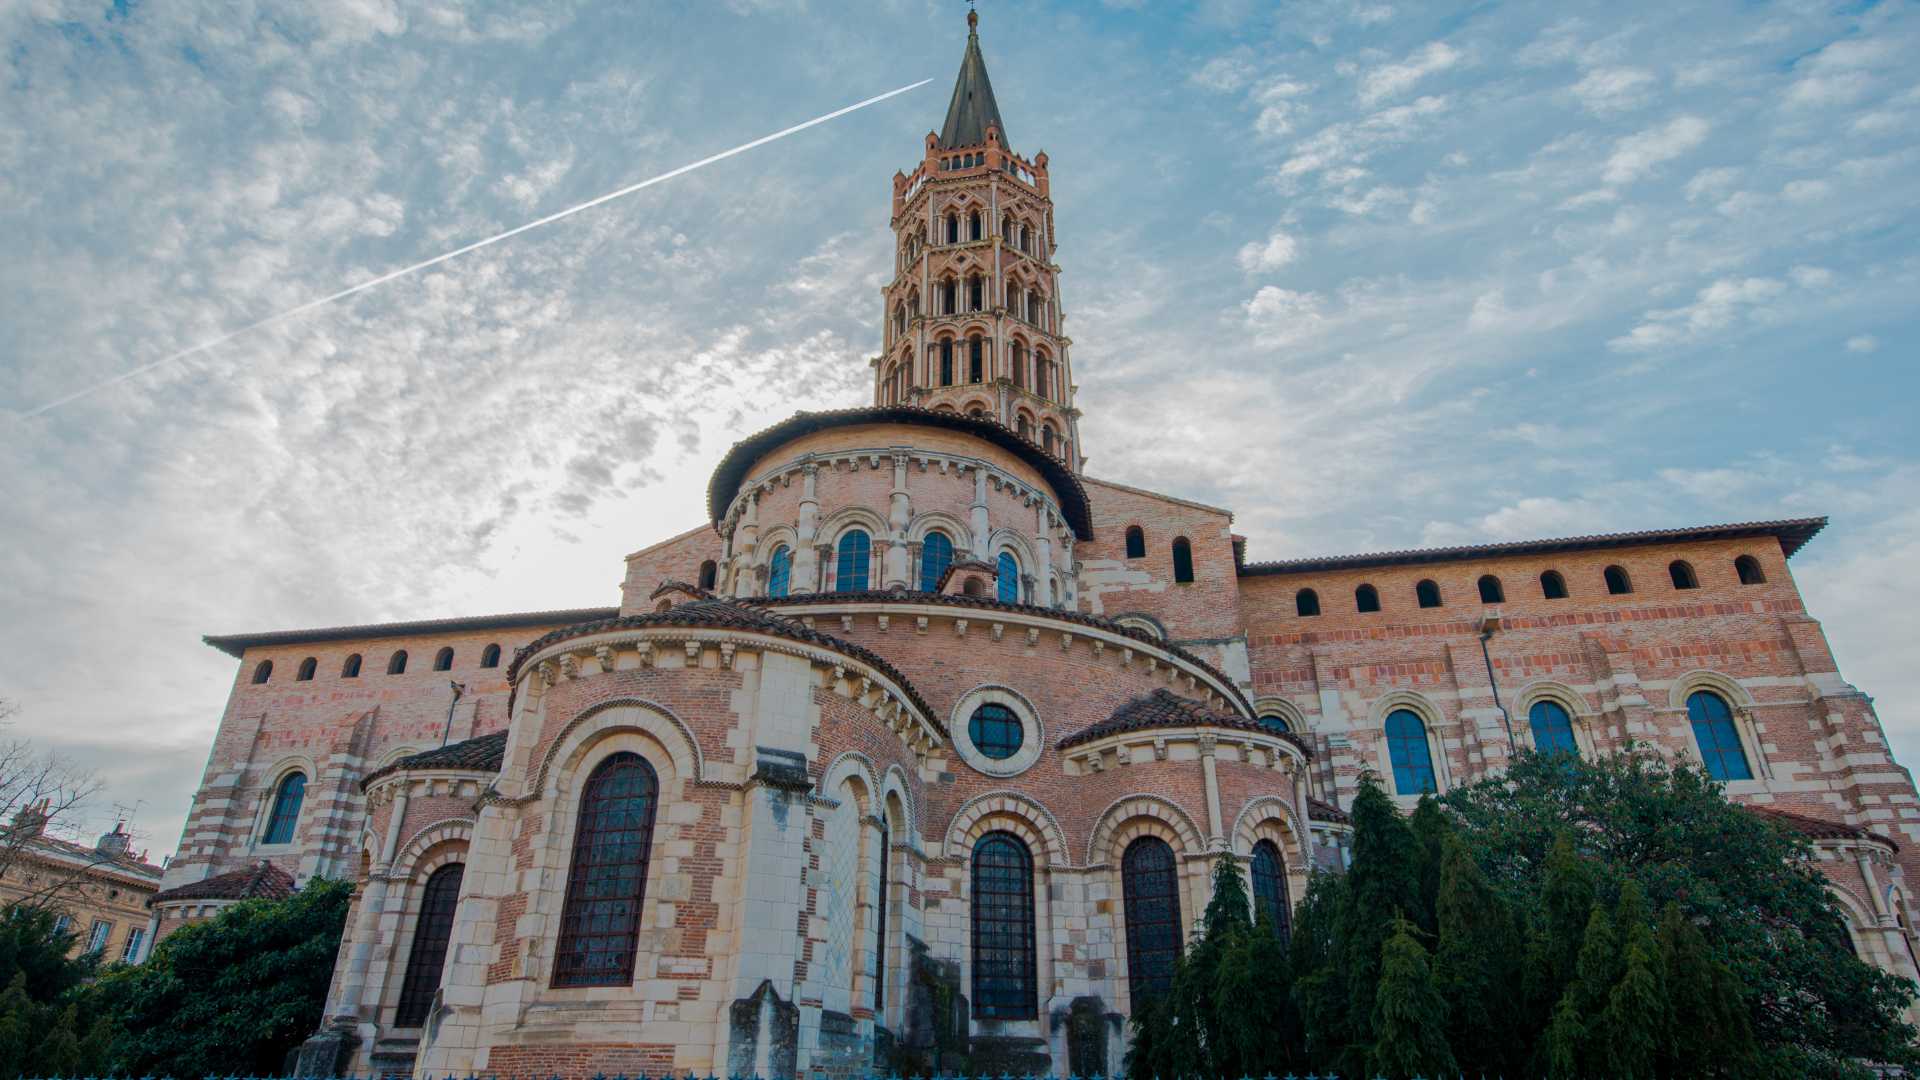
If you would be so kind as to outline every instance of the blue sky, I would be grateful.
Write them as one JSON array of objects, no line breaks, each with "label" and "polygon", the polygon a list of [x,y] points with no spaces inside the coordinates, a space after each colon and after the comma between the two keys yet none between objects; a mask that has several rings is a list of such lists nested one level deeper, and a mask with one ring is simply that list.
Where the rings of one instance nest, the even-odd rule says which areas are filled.
[{"label": "blue sky", "polygon": [[[797,409],[859,404],[877,346],[890,182],[941,118],[965,36],[960,3],[476,4],[363,0],[316,5],[25,1],[0,7],[0,236],[0,530],[0,695],[22,704],[15,729],[101,768],[156,853],[172,849],[234,669],[200,634],[615,602],[621,555],[699,523],[707,475],[730,442]],[[1825,513],[1834,523],[1794,564],[1850,679],[1873,696],[1902,758],[1919,759],[1920,451],[1911,421],[1920,330],[1920,11],[1914,4],[1812,4],[998,3],[982,4],[982,42],[1014,147],[1051,155],[1067,316],[1091,474],[1233,507],[1253,559]],[[278,311],[868,96],[931,76],[926,88],[27,419],[20,414],[65,393]]]}]

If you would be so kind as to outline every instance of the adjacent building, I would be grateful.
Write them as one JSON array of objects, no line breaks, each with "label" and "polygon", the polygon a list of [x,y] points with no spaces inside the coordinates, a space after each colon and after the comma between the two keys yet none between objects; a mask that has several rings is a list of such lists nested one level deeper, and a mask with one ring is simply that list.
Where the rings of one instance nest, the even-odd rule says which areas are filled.
[{"label": "adjacent building", "polygon": [[0,834],[0,904],[42,906],[56,912],[57,928],[74,934],[74,955],[97,954],[103,961],[133,963],[144,960],[154,938],[148,902],[158,891],[163,870],[132,850],[130,836],[121,823],[90,847],[49,835],[46,804],[23,806]]},{"label": "adjacent building", "polygon": [[734,444],[712,473],[706,522],[628,557],[619,601],[605,608],[209,637],[239,662],[236,681],[158,911],[162,933],[245,895],[278,895],[319,874],[360,882],[314,1058],[336,1068],[444,1074],[854,1074],[964,1041],[974,1072],[1116,1073],[1132,1002],[1160,983],[1208,896],[1210,862],[1224,851],[1245,863],[1255,898],[1284,921],[1313,869],[1344,866],[1348,804],[1368,771],[1405,803],[1499,771],[1524,746],[1603,756],[1633,741],[1706,766],[1735,798],[1811,837],[1863,958],[1913,978],[1914,856],[1920,809],[1866,696],[1847,682],[1795,585],[1790,561],[1825,524],[1801,519],[1262,563],[1246,562],[1230,510],[1087,475],[1046,153],[1023,154],[999,113],[971,13],[962,69],[943,123],[891,185],[895,254],[868,406],[798,415]]}]

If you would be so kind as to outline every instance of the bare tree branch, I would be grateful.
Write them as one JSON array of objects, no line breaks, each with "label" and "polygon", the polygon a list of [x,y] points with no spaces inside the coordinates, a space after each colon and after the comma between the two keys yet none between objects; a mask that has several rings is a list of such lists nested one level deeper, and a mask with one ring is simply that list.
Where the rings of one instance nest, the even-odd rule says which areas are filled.
[{"label": "bare tree branch", "polygon": [[[79,856],[78,864],[33,852],[36,847],[46,848],[53,842],[48,833],[73,824],[84,808],[103,786],[97,774],[58,754],[39,750],[23,737],[0,740],[0,874],[20,885],[34,886],[13,905],[44,908],[85,879],[94,867],[115,861],[114,856],[82,845],[60,850],[70,858]],[[16,702],[0,698],[0,726],[19,711]],[[31,871],[22,863],[28,859],[34,864]]]}]

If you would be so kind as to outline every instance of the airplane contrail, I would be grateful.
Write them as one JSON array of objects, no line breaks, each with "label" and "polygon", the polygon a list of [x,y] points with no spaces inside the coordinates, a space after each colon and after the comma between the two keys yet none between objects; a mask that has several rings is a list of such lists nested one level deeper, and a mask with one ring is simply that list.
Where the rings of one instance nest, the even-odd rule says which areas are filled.
[{"label": "airplane contrail", "polygon": [[387,273],[339,291],[280,312],[217,337],[170,354],[82,388],[20,414],[25,418],[35,417],[149,371],[219,345],[250,332],[293,317],[413,273],[658,184],[918,88],[934,80],[929,78],[867,99],[739,145],[426,260]]}]

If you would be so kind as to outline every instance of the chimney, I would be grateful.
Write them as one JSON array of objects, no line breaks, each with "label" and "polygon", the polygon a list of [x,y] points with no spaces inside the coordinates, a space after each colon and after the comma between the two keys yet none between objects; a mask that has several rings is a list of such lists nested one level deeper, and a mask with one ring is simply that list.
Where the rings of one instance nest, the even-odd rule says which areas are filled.
[{"label": "chimney", "polygon": [[124,822],[117,823],[112,831],[101,836],[96,846],[96,851],[103,856],[114,859],[125,858],[130,850],[130,835],[124,831]]},{"label": "chimney", "polygon": [[12,826],[14,831],[30,836],[38,836],[42,834],[49,819],[47,809],[48,803],[45,800],[22,807],[16,814]]}]

